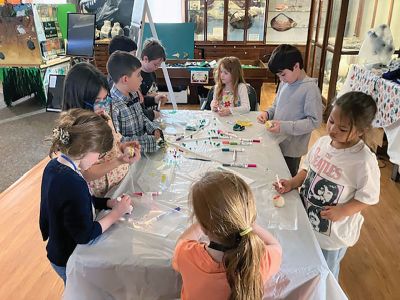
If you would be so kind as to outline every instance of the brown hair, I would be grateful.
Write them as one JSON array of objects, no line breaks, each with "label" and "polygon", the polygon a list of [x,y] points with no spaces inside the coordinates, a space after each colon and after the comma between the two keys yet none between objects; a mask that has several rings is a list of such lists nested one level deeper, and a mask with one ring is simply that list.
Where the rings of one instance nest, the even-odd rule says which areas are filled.
[{"label": "brown hair", "polygon": [[353,91],[344,94],[340,97],[335,100],[330,108],[329,114],[335,105],[341,109],[341,116],[347,117],[350,121],[350,128],[348,138],[354,127],[361,132],[363,132],[363,136],[361,137],[368,146],[371,143],[369,135],[369,132],[372,127],[372,122],[375,116],[377,111],[377,107],[376,103],[373,98],[369,95],[362,92]]},{"label": "brown hair", "polygon": [[139,59],[127,52],[118,50],[111,54],[107,62],[107,70],[112,79],[114,83],[118,83],[121,77],[125,76],[131,76],[132,73],[141,67],[141,63]]},{"label": "brown hair", "polygon": [[197,220],[203,228],[230,250],[225,251],[223,259],[227,278],[231,291],[230,299],[262,299],[263,293],[263,283],[260,270],[261,260],[265,253],[265,247],[263,242],[253,231],[241,237],[239,233],[252,226],[256,218],[256,208],[253,196],[249,186],[239,177],[229,172],[208,172],[197,182],[193,185],[189,195],[193,208],[193,213]]},{"label": "brown hair", "polygon": [[234,101],[235,106],[238,100],[238,87],[239,83],[245,83],[243,72],[240,61],[237,57],[224,57],[218,61],[218,65],[214,72],[214,76],[216,84],[214,92],[216,96],[215,98],[219,102],[221,102],[224,85],[221,80],[220,77],[221,68],[223,68],[231,74],[232,78],[233,93]]},{"label": "brown hair", "polygon": [[78,159],[90,152],[104,153],[112,149],[113,143],[113,135],[110,127],[102,116],[88,110],[78,108],[62,112],[60,116],[56,121],[56,125],[53,130],[52,145],[49,154],[50,157],[57,152],[61,152],[73,158]]},{"label": "brown hair", "polygon": [[165,49],[162,45],[161,42],[155,39],[148,39],[143,43],[143,48],[141,54],[141,58],[143,61],[144,56],[148,56],[147,57],[149,61],[156,60],[161,58],[164,62],[166,60],[166,56]]}]

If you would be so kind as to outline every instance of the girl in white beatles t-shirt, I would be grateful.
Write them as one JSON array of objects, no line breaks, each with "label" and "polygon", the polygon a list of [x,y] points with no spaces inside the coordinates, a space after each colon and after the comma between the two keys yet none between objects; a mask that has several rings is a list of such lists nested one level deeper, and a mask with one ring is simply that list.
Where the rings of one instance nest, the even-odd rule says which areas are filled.
[{"label": "girl in white beatles t-shirt", "polygon": [[348,92],[335,101],[327,123],[328,136],[320,137],[308,153],[298,174],[290,180],[280,179],[281,187],[275,186],[278,192],[285,193],[301,186],[300,195],[304,203],[309,219],[328,265],[333,274],[338,278],[340,263],[348,247],[353,246],[358,240],[363,221],[362,210],[370,205],[378,203],[380,190],[380,172],[376,157],[366,145],[362,139],[366,132],[370,128],[377,110],[376,104],[372,97],[361,92]]}]

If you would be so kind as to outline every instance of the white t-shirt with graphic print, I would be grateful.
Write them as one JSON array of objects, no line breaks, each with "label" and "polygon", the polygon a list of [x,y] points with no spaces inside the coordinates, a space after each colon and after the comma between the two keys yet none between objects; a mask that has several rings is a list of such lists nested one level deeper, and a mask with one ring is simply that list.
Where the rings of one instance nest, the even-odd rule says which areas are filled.
[{"label": "white t-shirt with graphic print", "polygon": [[354,146],[344,149],[337,149],[331,146],[331,139],[328,135],[318,139],[308,154],[302,165],[302,169],[307,170],[307,176],[300,190],[300,194],[304,202],[309,219],[321,248],[327,250],[336,250],[345,247],[353,246],[359,238],[360,232],[364,219],[360,212],[336,222],[321,218],[320,213],[324,206],[334,206],[338,204],[342,204],[354,199],[366,204],[371,205],[378,203],[380,191],[380,172],[375,154],[366,146],[362,140]]}]

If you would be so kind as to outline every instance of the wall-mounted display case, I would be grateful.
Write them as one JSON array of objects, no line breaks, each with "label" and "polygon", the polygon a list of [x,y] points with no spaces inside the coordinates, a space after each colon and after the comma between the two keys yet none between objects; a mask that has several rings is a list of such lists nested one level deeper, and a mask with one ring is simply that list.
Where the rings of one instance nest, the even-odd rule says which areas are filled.
[{"label": "wall-mounted display case", "polygon": [[328,102],[333,99],[342,86],[346,77],[348,71],[349,65],[357,62],[357,56],[363,40],[370,29],[382,24],[388,24],[391,30],[394,40],[394,44],[397,50],[400,44],[400,1],[396,0],[313,0],[311,4],[311,17],[309,21],[308,38],[306,52],[305,63],[307,72],[310,76],[318,78],[318,84],[321,89],[324,100]]},{"label": "wall-mounted display case", "polygon": [[297,45],[303,53],[307,42],[308,20],[310,16],[311,0],[196,0],[186,0],[186,22],[195,22],[195,58],[217,58],[229,55],[233,55],[243,59],[259,59],[271,53],[275,46],[284,43]]}]

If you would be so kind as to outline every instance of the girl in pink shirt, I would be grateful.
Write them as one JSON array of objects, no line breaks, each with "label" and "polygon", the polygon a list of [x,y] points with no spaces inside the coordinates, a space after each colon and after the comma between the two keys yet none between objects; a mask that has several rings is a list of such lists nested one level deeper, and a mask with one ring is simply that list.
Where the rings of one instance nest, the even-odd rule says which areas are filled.
[{"label": "girl in pink shirt", "polygon": [[[277,240],[268,232],[255,223],[256,213],[254,198],[249,186],[239,177],[229,172],[218,172],[207,173],[204,177],[194,184],[189,195],[193,209],[193,214],[197,221],[180,236],[173,257],[173,268],[181,274],[183,282],[181,294],[181,299],[262,299],[264,288],[264,283],[278,271],[281,263],[282,250]],[[200,242],[201,237],[206,235],[210,242]]]}]

